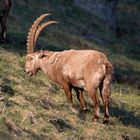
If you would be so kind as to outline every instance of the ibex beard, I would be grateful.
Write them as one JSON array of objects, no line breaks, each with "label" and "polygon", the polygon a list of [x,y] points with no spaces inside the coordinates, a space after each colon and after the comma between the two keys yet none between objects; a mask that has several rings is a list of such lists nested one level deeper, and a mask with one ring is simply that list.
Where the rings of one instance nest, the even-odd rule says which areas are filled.
[{"label": "ibex beard", "polygon": [[113,69],[112,65],[104,54],[98,51],[92,50],[68,50],[60,52],[46,51],[48,50],[34,52],[35,45],[40,32],[46,27],[51,24],[58,23],[55,21],[50,21],[43,23],[39,24],[45,17],[49,15],[50,14],[43,14],[35,21],[30,30],[28,35],[27,46],[27,53],[26,58],[25,69],[26,73],[30,75],[34,75],[36,74],[38,70],[42,70],[44,73],[46,75],[53,81],[60,85],[64,90],[66,95],[67,100],[71,105],[73,108],[72,93],[72,89],[74,89],[77,95],[77,99],[79,100],[81,108],[84,112],[86,109],[86,107],[83,95],[84,90],[86,90],[88,94],[88,95],[93,102],[93,109],[94,113],[93,117],[93,121],[97,121],[99,118],[99,101],[97,95],[97,89],[99,88],[104,107],[104,118],[103,122],[108,124],[109,120],[109,101],[111,90],[111,83],[112,79]]}]

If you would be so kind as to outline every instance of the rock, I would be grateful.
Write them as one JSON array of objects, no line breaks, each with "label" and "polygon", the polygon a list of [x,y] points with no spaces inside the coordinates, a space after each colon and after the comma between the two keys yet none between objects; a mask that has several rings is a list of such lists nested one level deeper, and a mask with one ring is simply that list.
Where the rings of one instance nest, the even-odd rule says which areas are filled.
[{"label": "rock", "polygon": [[87,1],[83,0],[74,0],[75,5],[80,7],[81,8],[82,8],[89,12],[93,15],[97,16],[98,17],[110,28],[115,31],[116,31],[117,21],[117,6],[118,0],[85,0]]}]

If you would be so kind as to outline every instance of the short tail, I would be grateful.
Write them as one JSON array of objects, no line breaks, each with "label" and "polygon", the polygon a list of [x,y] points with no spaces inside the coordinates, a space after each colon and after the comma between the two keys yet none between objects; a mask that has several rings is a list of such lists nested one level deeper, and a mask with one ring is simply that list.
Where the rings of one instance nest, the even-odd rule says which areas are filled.
[{"label": "short tail", "polygon": [[106,76],[109,81],[112,82],[113,78],[113,76],[114,72],[112,64],[108,62],[105,63],[106,67]]},{"label": "short tail", "polygon": [[106,69],[106,71],[105,76],[99,88],[100,88],[101,97],[102,97],[104,103],[107,101],[109,101],[109,99],[111,92],[111,86],[113,78],[113,65],[112,67],[111,63],[107,62],[105,63]]},{"label": "short tail", "polygon": [[105,64],[106,68],[106,73],[104,78],[100,87],[100,90],[101,94],[100,93],[104,106],[104,120],[103,122],[105,123],[109,121],[109,105],[111,90],[111,85],[113,77],[113,67],[110,62],[107,61]]}]

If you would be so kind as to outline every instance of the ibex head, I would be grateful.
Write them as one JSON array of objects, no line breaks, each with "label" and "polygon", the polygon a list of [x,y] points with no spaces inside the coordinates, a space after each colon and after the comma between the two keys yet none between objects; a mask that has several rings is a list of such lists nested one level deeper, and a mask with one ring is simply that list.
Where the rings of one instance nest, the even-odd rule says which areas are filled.
[{"label": "ibex head", "polygon": [[34,52],[36,53],[27,54],[26,58],[25,69],[26,74],[29,74],[29,76],[35,75],[36,73],[40,68],[40,60],[42,57],[42,52]]},{"label": "ibex head", "polygon": [[28,34],[27,41],[27,52],[25,66],[25,72],[30,75],[30,76],[34,74],[35,76],[36,72],[40,69],[40,59],[41,59],[43,55],[43,51],[34,52],[36,51],[34,51],[37,40],[38,37],[40,33],[43,29],[49,25],[55,23],[59,23],[55,21],[50,21],[40,24],[40,22],[47,16],[51,14],[44,14],[40,16],[34,23],[30,29]]}]

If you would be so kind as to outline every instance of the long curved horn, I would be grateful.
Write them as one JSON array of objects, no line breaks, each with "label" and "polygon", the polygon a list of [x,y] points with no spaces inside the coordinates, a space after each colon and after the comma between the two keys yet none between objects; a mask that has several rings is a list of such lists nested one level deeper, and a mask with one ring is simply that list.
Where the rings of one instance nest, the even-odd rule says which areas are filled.
[{"label": "long curved horn", "polygon": [[36,45],[37,39],[41,31],[48,26],[55,23],[55,24],[59,22],[56,21],[50,21],[43,23],[40,25],[39,25],[35,35],[34,45],[35,43]]},{"label": "long curved horn", "polygon": [[34,52],[35,43],[34,39],[35,39],[36,32],[39,24],[42,20],[44,18],[47,16],[51,15],[49,14],[44,14],[42,15],[34,21],[34,23],[31,27],[28,34],[27,39],[27,52],[28,54]]}]

